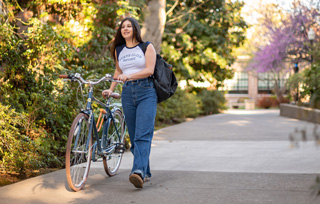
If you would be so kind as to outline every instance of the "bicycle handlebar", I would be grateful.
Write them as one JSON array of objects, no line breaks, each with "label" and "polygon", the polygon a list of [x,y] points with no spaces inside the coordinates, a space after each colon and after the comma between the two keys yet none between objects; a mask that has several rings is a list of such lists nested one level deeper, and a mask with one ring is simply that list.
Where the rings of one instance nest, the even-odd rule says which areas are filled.
[{"label": "bicycle handlebar", "polygon": [[65,78],[73,80],[76,79],[81,81],[81,83],[86,84],[95,85],[101,82],[102,81],[118,82],[123,83],[123,82],[119,80],[115,80],[112,76],[113,75],[107,74],[103,77],[97,81],[93,82],[94,81],[87,81],[83,79],[79,73],[75,73],[77,74],[63,75],[59,75],[59,78]]}]

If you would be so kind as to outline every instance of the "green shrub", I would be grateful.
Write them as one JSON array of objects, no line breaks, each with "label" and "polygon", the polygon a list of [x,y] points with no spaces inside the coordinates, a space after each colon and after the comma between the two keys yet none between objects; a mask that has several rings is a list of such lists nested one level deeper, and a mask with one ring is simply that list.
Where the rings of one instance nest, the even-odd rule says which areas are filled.
[{"label": "green shrub", "polygon": [[[136,10],[131,6],[128,10],[126,5],[114,1],[103,4],[92,2],[81,2],[67,6],[63,5],[67,3],[54,3],[27,1],[25,7],[33,11],[34,15],[26,24],[28,28],[22,33],[17,33],[15,16],[20,10],[16,2],[9,5],[12,9],[12,16],[8,21],[4,21],[0,15],[0,73],[0,98],[1,104],[8,108],[2,113],[1,120],[6,126],[1,132],[1,169],[8,171],[15,171],[23,175],[28,170],[46,167],[62,167],[64,163],[65,146],[68,134],[73,118],[79,109],[76,96],[77,88],[77,83],[64,83],[58,78],[58,74],[68,74],[78,72],[85,78],[97,79],[106,73],[114,73],[113,62],[109,53],[109,46],[114,34],[117,23],[116,17],[130,10]],[[60,16],[63,23],[49,21],[43,24],[42,18],[50,14]],[[39,14],[38,5],[45,5],[47,11]],[[101,90],[105,88],[105,84],[96,88],[96,94],[101,95]],[[75,29],[83,29],[78,33]]]},{"label": "green shrub", "polygon": [[165,101],[159,104],[157,110],[156,123],[169,123],[167,124],[181,122],[185,120],[185,118],[190,117],[196,117],[200,114],[201,100],[195,95],[182,90],[178,87],[176,92],[172,97]]},{"label": "green shrub", "polygon": [[[26,34],[27,38],[21,38],[12,32],[13,28],[10,24],[4,24],[0,25],[1,32],[0,37],[2,40],[0,44],[0,55],[5,56],[0,61],[3,70],[0,74],[0,100],[3,105],[8,105],[17,112],[25,115],[28,122],[28,126],[22,126],[19,130],[20,134],[29,137],[33,142],[38,144],[41,148],[37,150],[40,156],[38,158],[44,163],[46,167],[61,167],[63,163],[67,134],[72,118],[74,111],[74,100],[72,96],[72,92],[65,90],[57,80],[57,74],[61,69],[61,64],[63,64],[63,59],[70,55],[72,51],[71,46],[66,43],[61,36],[56,33],[56,31],[47,24],[43,24],[36,18],[30,20],[29,32]],[[35,168],[32,164],[29,168]],[[56,155],[60,160],[56,160]],[[49,151],[51,155],[48,155]]]},{"label": "green shrub", "polygon": [[301,93],[301,97],[309,96],[310,98],[310,106],[314,108],[320,109],[320,80],[319,82],[320,76],[320,65],[318,64],[314,64],[311,68],[307,69],[306,68],[303,72],[304,79],[302,84]]},{"label": "green shrub", "polygon": [[294,99],[297,92],[299,86],[299,103],[300,101],[302,99],[309,99],[309,106],[313,108],[320,108],[320,84],[319,80],[320,76],[320,65],[318,64],[314,64],[309,68],[307,68],[300,72],[293,75],[289,78],[287,83],[288,89],[290,89],[292,93]]},{"label": "green shrub", "polygon": [[204,115],[215,114],[220,112],[220,110],[224,110],[227,109],[226,104],[226,100],[224,97],[223,92],[218,91],[214,90],[210,90],[202,89],[198,94],[198,95],[202,102],[201,111],[202,114]]},{"label": "green shrub", "polygon": [[[178,86],[176,93],[170,98],[166,101],[159,104],[158,105],[156,120],[156,125],[163,123],[169,124],[174,123],[184,122],[186,118],[191,117],[196,117],[202,115],[214,114],[218,113],[222,110],[226,110],[226,101],[222,92],[214,90],[196,89],[191,93],[185,90],[181,90]],[[198,92],[198,94],[195,93]]]},{"label": "green shrub", "polygon": [[[0,103],[0,170],[7,172],[16,172],[21,176],[25,175],[28,170],[33,169],[37,169],[47,167],[47,163],[59,163],[58,159],[42,144],[46,144],[41,140],[41,134],[46,134],[40,130],[34,127],[30,123],[26,114],[17,113],[14,109],[10,109],[9,106],[5,106]],[[38,138],[31,138],[28,134],[33,136],[38,135]]]}]

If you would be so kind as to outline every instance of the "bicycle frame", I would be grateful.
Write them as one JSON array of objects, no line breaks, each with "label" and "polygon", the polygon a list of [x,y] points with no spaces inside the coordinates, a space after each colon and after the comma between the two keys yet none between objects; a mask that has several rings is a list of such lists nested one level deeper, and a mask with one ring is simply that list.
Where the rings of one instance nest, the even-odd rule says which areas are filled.
[{"label": "bicycle frame", "polygon": [[[91,161],[96,161],[99,154],[102,158],[103,166],[106,173],[109,177],[116,175],[120,165],[123,154],[125,150],[124,135],[126,130],[124,116],[121,110],[121,105],[112,102],[113,99],[119,99],[120,95],[117,93],[111,93],[108,97],[105,103],[101,102],[93,96],[93,86],[103,81],[121,83],[123,82],[115,79],[109,74],[105,74],[102,78],[93,80],[84,80],[78,72],[74,74],[64,75],[59,75],[60,78],[78,82],[81,90],[82,99],[84,99],[82,87],[83,83],[89,85],[89,90],[86,101],[86,105],[74,119],[69,132],[66,148],[66,176],[69,187],[75,191],[81,190],[84,186],[89,173]],[[101,107],[99,117],[96,122],[95,117],[96,111],[93,110],[93,102]]]},{"label": "bicycle frame", "polygon": [[[112,113],[116,110],[118,109],[116,108],[110,109],[110,105],[108,101],[106,105],[100,101],[93,96],[93,89],[91,85],[90,87],[87,99],[86,109],[81,111],[83,113],[87,114],[89,117],[89,134],[87,138],[86,145],[86,152],[89,148],[89,142],[92,136],[96,141],[93,146],[95,145],[99,148],[97,148],[97,152],[99,156],[103,156],[105,154],[111,153],[116,147],[117,145],[115,144],[110,147],[107,148],[106,142],[107,138],[109,125],[111,121],[115,124],[115,120]],[[92,107],[92,101],[95,101],[104,108],[107,114],[101,119],[107,121],[103,123],[102,135],[100,139],[99,136],[98,131],[97,129],[95,120]],[[119,132],[116,128],[116,133],[119,139],[120,137],[121,139],[121,132]],[[93,155],[92,160],[95,161],[95,151],[92,152]],[[75,143],[77,143],[79,135],[78,133]],[[94,135],[91,134],[94,133]]]}]

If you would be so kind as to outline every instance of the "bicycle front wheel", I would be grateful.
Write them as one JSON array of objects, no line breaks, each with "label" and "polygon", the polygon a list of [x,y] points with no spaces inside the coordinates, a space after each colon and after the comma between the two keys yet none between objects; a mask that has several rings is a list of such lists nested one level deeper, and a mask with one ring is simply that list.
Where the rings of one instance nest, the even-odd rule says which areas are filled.
[{"label": "bicycle front wheel", "polygon": [[121,162],[122,156],[124,152],[125,148],[124,142],[125,128],[124,120],[122,112],[120,110],[116,110],[113,114],[113,116],[114,120],[110,120],[108,131],[107,140],[109,148],[110,147],[114,147],[112,151],[108,153],[105,154],[103,158],[103,162],[105,171],[109,176],[114,176],[118,170]]},{"label": "bicycle front wheel", "polygon": [[73,122],[69,134],[66,149],[66,175],[68,184],[71,189],[75,191],[78,191],[83,188],[87,179],[89,172],[91,162],[92,152],[92,144],[93,138],[92,140],[93,134],[88,140],[90,126],[89,121],[89,116],[83,113],[79,113],[76,117]]}]

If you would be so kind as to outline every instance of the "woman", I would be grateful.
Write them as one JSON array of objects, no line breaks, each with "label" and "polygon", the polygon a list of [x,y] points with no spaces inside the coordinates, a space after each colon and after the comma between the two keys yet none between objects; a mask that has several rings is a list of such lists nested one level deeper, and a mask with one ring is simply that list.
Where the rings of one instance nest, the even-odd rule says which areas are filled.
[{"label": "woman", "polygon": [[[130,149],[134,156],[133,167],[128,180],[137,188],[143,188],[143,184],[146,177],[151,177],[151,174],[149,164],[149,158],[154,128],[155,119],[157,107],[157,98],[156,91],[154,87],[153,80],[150,76],[154,73],[154,69],[156,60],[156,52],[152,44],[149,43],[144,54],[141,48],[142,43],[140,27],[136,19],[129,17],[122,20],[122,21],[115,37],[112,49],[112,54],[114,58],[116,66],[114,77],[115,78],[124,82],[122,90],[122,104],[131,143],[131,149]],[[102,95],[110,95],[116,86],[116,82],[113,82],[108,90],[103,90]]]}]

